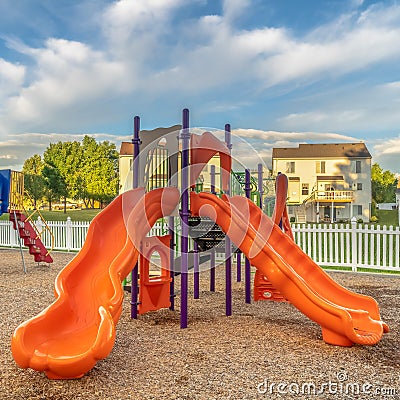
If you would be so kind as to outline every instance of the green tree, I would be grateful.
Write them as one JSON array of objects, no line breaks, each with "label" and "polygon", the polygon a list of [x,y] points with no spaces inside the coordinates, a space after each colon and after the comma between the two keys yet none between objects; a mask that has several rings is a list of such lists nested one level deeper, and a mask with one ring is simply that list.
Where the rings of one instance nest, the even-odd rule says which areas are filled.
[{"label": "green tree", "polygon": [[55,201],[59,201],[60,197],[64,199],[64,206],[66,204],[67,197],[77,200],[83,200],[87,207],[93,207],[96,200],[102,204],[110,202],[117,195],[118,183],[118,153],[116,150],[115,145],[107,141],[97,143],[95,139],[89,136],[85,136],[81,143],[77,141],[71,142],[63,142],[53,143],[48,146],[43,155],[44,165],[41,175],[44,179],[44,183],[46,188],[46,196],[50,204]]},{"label": "green tree", "polygon": [[383,170],[378,163],[374,163],[371,169],[372,191],[372,200],[375,206],[378,203],[395,202],[395,194],[397,182],[395,175],[391,172],[387,170]]},{"label": "green tree", "polygon": [[63,187],[62,191],[64,199],[64,212],[66,212],[66,203],[67,197],[78,199],[80,196],[80,183],[81,181],[80,176],[84,160],[81,146],[79,142],[76,141],[72,142],[59,142],[50,144],[44,153],[43,159],[50,167],[55,168],[62,182],[61,185]]},{"label": "green tree", "polygon": [[111,201],[117,195],[118,181],[118,153],[116,150],[115,145],[107,141],[97,143],[93,137],[85,136],[82,142],[83,154],[84,162],[83,173],[81,177],[83,184],[83,197],[86,205],[93,206],[95,199],[103,204]]},{"label": "green tree", "polygon": [[22,171],[24,174],[24,186],[25,190],[32,199],[34,204],[35,209],[37,206],[37,202],[41,200],[45,195],[45,181],[42,175],[42,172],[44,167],[44,163],[42,160],[40,155],[36,154],[26,160],[25,160]]},{"label": "green tree", "polygon": [[48,164],[46,164],[43,169],[42,173],[45,183],[46,190],[45,195],[49,204],[49,210],[53,209],[52,208],[52,202],[57,201],[62,197],[66,198],[67,194],[67,190],[65,182],[58,169]]}]

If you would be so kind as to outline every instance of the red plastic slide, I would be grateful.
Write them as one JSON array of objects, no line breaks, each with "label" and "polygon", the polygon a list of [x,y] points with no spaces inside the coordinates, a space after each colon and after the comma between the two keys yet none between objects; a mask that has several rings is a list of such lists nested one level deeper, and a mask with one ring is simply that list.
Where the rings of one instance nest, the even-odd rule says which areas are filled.
[{"label": "red plastic slide", "polygon": [[113,202],[94,218],[91,224],[83,247],[77,255],[57,276],[55,284],[56,300],[37,316],[23,323],[16,329],[12,338],[12,350],[13,356],[19,366],[46,372],[48,377],[54,379],[67,379],[81,377],[95,365],[97,361],[106,357],[111,352],[115,339],[115,328],[121,314],[123,297],[121,282],[136,264],[139,244],[157,220],[163,216],[171,214],[179,200],[179,191],[175,188],[157,189],[145,194],[144,189],[138,188],[127,192],[116,198]]},{"label": "red plastic slide", "polygon": [[389,330],[387,325],[381,321],[377,303],[373,298],[351,292],[338,284],[295,244],[291,238],[287,235],[267,216],[253,203],[248,199],[238,196],[231,197],[225,196],[221,199],[214,195],[207,193],[196,194],[191,192],[191,211],[195,214],[208,217],[215,221],[230,238],[250,260],[252,264],[261,271],[282,294],[286,298],[303,313],[321,326],[324,341],[331,344],[345,346],[350,346],[354,343],[366,345],[373,345],[380,341],[383,333]]}]

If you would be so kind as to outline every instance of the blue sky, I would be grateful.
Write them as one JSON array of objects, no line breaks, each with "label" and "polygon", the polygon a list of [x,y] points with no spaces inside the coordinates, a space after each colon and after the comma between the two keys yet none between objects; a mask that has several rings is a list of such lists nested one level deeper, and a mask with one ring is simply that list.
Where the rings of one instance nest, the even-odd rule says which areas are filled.
[{"label": "blue sky", "polygon": [[24,159],[35,153],[41,154],[50,142],[62,140],[80,140],[84,134],[90,134],[101,140],[113,140],[117,146],[132,133],[132,116],[141,115],[142,128],[147,129],[180,123],[182,109],[187,106],[191,111],[191,125],[222,128],[228,121],[236,134],[249,141],[269,165],[272,147],[293,146],[302,143],[365,141],[376,162],[396,173],[400,173],[400,3],[394,0],[381,1],[345,0],[215,0],[79,0],[0,0],[0,168],[20,169]]}]

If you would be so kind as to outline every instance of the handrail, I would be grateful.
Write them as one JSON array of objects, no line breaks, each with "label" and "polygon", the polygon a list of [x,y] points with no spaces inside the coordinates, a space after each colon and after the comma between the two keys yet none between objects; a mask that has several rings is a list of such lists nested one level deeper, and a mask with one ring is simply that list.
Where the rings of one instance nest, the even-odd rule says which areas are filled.
[{"label": "handrail", "polygon": [[353,200],[353,191],[349,190],[334,190],[332,191],[327,190],[323,191],[316,191],[312,193],[316,194],[315,198],[316,200],[320,199],[345,200]]},{"label": "handrail", "polygon": [[[41,212],[35,206],[32,212],[28,210],[23,206],[24,213],[26,214],[26,220],[28,221],[32,221],[33,223],[31,224],[38,236],[36,237],[41,239],[44,232],[46,231],[49,233],[51,241],[51,248],[49,249],[48,250],[46,246],[47,251],[46,256],[49,255],[54,248],[55,239],[54,235],[52,231],[48,225]],[[43,229],[40,232],[33,218],[34,215],[38,215],[41,221]],[[25,192],[25,196],[33,203],[33,200],[27,192]]]}]

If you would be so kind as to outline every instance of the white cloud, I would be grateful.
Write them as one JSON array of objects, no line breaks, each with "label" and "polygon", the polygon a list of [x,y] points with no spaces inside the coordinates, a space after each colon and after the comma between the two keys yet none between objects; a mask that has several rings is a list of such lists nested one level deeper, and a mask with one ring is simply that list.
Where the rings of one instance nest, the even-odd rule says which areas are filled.
[{"label": "white cloud", "polygon": [[35,67],[33,71],[34,78],[31,83],[21,89],[18,94],[12,96],[6,101],[1,118],[4,131],[15,131],[19,129],[27,130],[29,127],[48,123],[52,126],[57,126],[56,121],[59,117],[62,125],[64,118],[62,114],[66,111],[68,119],[68,112],[80,105],[90,102],[94,102],[110,93],[123,93],[125,89],[122,78],[126,75],[123,64],[109,60],[103,52],[95,51],[83,43],[61,39],[49,39],[43,48],[29,50],[31,56],[35,62]]},{"label": "white cloud", "polygon": [[[191,3],[184,0],[158,0],[140,1],[118,0],[105,7],[98,20],[99,35],[90,43],[84,41],[50,37],[35,48],[15,39],[7,39],[8,46],[24,55],[27,64],[15,64],[0,58],[0,133],[70,131],[84,131],[102,123],[112,126],[120,111],[129,120],[129,113],[134,107],[146,110],[147,104],[160,114],[169,107],[196,104],[204,114],[212,107],[214,115],[222,112],[235,114],[244,109],[256,108],[259,97],[268,97],[269,101],[279,100],[275,93],[293,93],[300,88],[323,81],[337,82],[348,73],[359,73],[377,65],[388,66],[400,62],[400,6],[380,4],[372,6],[361,12],[362,0],[352,0],[349,12],[339,16],[333,21],[301,36],[297,36],[287,27],[262,26],[255,28],[239,29],[236,22],[253,4],[248,0],[224,0],[222,15],[203,15],[186,20],[178,18],[181,9]],[[354,132],[361,129],[389,129],[399,125],[400,117],[398,110],[400,99],[399,81],[376,85],[353,93],[347,87],[339,96],[311,97],[304,102],[288,102],[283,115],[278,113],[273,127],[292,132],[272,132],[241,130],[245,138],[279,143],[292,143],[309,140],[352,141],[352,136],[324,132]],[[262,121],[267,125],[274,122],[266,116]],[[264,144],[260,148],[267,153],[269,148]],[[118,103],[124,103],[124,109],[118,110]],[[237,126],[244,126],[238,118]]]},{"label": "white cloud", "polygon": [[258,139],[264,141],[265,143],[270,142],[274,143],[286,141],[287,144],[292,142],[297,143],[301,141],[315,141],[313,142],[321,141],[328,142],[326,141],[334,142],[332,141],[340,142],[359,141],[356,138],[346,135],[336,133],[326,132],[289,132],[267,131],[252,129],[234,129],[233,133],[241,137],[254,139]]},{"label": "white cloud", "polygon": [[21,88],[24,82],[25,76],[25,68],[24,66],[11,63],[1,58],[0,59],[0,101],[2,101],[8,96],[16,94]]},{"label": "white cloud", "polygon": [[[9,168],[17,170],[21,170],[25,160],[35,154],[43,155],[44,151],[48,147],[50,143],[54,143],[66,141],[82,141],[85,135],[78,133],[20,133],[5,135],[0,143],[0,169],[5,168]],[[132,136],[119,135],[115,135],[104,133],[98,133],[89,135],[99,141],[108,141],[115,144],[118,151],[122,141],[130,141]]]},{"label": "white cloud", "polygon": [[394,173],[398,174],[400,177],[400,135],[393,138],[383,138],[376,140],[372,140],[370,141],[372,149],[371,153],[373,154],[373,162],[379,163],[383,169],[387,169]]},{"label": "white cloud", "polygon": [[398,112],[400,105],[400,81],[393,81],[374,86],[366,85],[349,86],[339,89],[332,89],[322,96],[318,94],[307,99],[299,99],[297,105],[298,111],[289,113],[280,117],[279,121],[282,128],[298,130],[326,130],[344,132],[348,131],[355,132],[368,132],[367,136],[375,134],[381,135],[397,129],[400,124],[400,116]]},{"label": "white cloud", "polygon": [[[400,136],[396,137],[398,138],[388,138],[386,139],[382,142],[374,145],[374,149],[375,153],[379,156],[392,155],[396,155],[398,156],[398,160],[400,160]],[[399,167],[399,172],[400,170],[400,165]]]},{"label": "white cloud", "polygon": [[[337,76],[365,68],[375,63],[387,60],[396,61],[400,56],[400,29],[399,25],[400,7],[371,7],[361,14],[353,13],[339,17],[336,24],[336,33],[333,37],[323,33],[323,26],[304,37],[295,37],[287,29],[267,27],[244,30],[236,28],[234,19],[244,13],[251,3],[246,0],[226,0],[223,4],[223,14],[219,16],[207,15],[185,23],[174,19],[184,0],[153,0],[142,2],[119,0],[106,7],[99,22],[104,36],[104,44],[97,49],[83,42],[49,38],[41,48],[30,48],[14,39],[13,45],[15,49],[31,57],[34,63],[29,71],[30,81],[22,88],[26,67],[3,64],[14,73],[14,80],[10,80],[12,95],[4,105],[0,123],[3,129],[15,131],[41,127],[50,121],[50,129],[73,127],[71,115],[82,105],[99,111],[104,98],[115,96],[148,99],[166,97],[172,91],[178,91],[181,96],[193,95],[197,96],[210,90],[224,90],[230,92],[234,86],[246,87],[249,103],[261,92],[272,86],[294,82],[296,86],[311,83],[328,76]],[[308,114],[301,112],[298,117],[318,118],[316,110]],[[362,118],[356,111],[356,115],[346,115],[346,119]],[[294,121],[296,113],[281,121]],[[325,121],[322,110],[320,116]]]},{"label": "white cloud", "polygon": [[224,0],[223,3],[223,13],[226,19],[233,22],[234,20],[242,15],[251,4],[250,0]]}]

